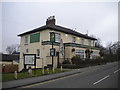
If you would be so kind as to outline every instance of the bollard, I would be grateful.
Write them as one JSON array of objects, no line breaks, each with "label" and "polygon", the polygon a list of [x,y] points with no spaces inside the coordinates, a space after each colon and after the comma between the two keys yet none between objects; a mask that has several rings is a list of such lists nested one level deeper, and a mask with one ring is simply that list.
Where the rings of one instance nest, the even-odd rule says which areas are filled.
[{"label": "bollard", "polygon": [[31,66],[28,71],[29,75],[32,76],[32,71]]},{"label": "bollard", "polygon": [[49,75],[49,68],[47,68],[47,71]]},{"label": "bollard", "polygon": [[53,66],[53,73],[55,71]]},{"label": "bollard", "polygon": [[63,71],[62,66],[61,67],[61,71]]},{"label": "bollard", "polygon": [[30,74],[32,77],[32,69],[30,69]]},{"label": "bollard", "polygon": [[42,74],[44,74],[44,66],[42,69]]},{"label": "bollard", "polygon": [[14,72],[15,79],[17,79],[17,71]]}]

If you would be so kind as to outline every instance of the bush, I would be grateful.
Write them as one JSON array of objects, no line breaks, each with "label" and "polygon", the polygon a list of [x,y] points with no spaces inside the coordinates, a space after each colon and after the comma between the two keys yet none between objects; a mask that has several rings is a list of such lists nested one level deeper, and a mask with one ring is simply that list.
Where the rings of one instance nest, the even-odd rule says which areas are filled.
[{"label": "bush", "polygon": [[71,64],[69,60],[64,60],[62,64]]},{"label": "bush", "polygon": [[72,62],[72,64],[74,64],[78,65],[84,62],[83,61],[80,57],[81,56],[73,56],[71,60]]}]

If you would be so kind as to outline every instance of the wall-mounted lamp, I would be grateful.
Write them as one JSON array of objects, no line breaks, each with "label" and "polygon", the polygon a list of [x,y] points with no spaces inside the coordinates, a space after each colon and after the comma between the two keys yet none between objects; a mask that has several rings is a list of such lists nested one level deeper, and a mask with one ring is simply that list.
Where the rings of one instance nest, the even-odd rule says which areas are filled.
[{"label": "wall-mounted lamp", "polygon": [[65,36],[68,36],[66,33]]}]

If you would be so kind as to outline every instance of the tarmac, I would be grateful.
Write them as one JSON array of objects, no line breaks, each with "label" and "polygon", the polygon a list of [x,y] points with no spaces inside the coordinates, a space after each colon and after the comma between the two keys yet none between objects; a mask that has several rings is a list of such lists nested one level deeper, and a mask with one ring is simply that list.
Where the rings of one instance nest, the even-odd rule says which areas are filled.
[{"label": "tarmac", "polygon": [[63,77],[75,74],[84,72],[97,67],[99,66],[92,66],[90,67],[82,68],[78,69],[74,69],[67,72],[63,72],[54,74],[46,75],[35,77],[28,78],[16,80],[10,81],[2,82],[2,89],[11,89],[25,86],[35,84],[35,83],[39,83],[51,80]]}]

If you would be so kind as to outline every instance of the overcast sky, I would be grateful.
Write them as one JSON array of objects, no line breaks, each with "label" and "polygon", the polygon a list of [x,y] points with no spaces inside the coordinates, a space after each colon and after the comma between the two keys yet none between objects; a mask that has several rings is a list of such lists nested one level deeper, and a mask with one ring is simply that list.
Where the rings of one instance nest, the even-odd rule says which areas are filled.
[{"label": "overcast sky", "polygon": [[[116,2],[63,2],[59,3],[53,2],[49,3],[35,2],[3,2],[2,5],[2,50],[1,48],[0,51],[3,50],[4,54],[5,52],[6,47],[12,44],[20,44],[20,37],[16,36],[19,34],[33,29],[40,26],[45,25],[46,21],[46,19],[50,16],[55,15],[56,20],[56,24],[59,25],[69,28],[74,29],[79,32],[86,34],[88,29],[88,35],[94,35],[100,38],[103,45],[104,46],[106,46],[108,42],[116,42],[118,39],[118,3]],[[0,35],[1,37],[1,33]],[[0,40],[1,42],[1,38]]]}]

